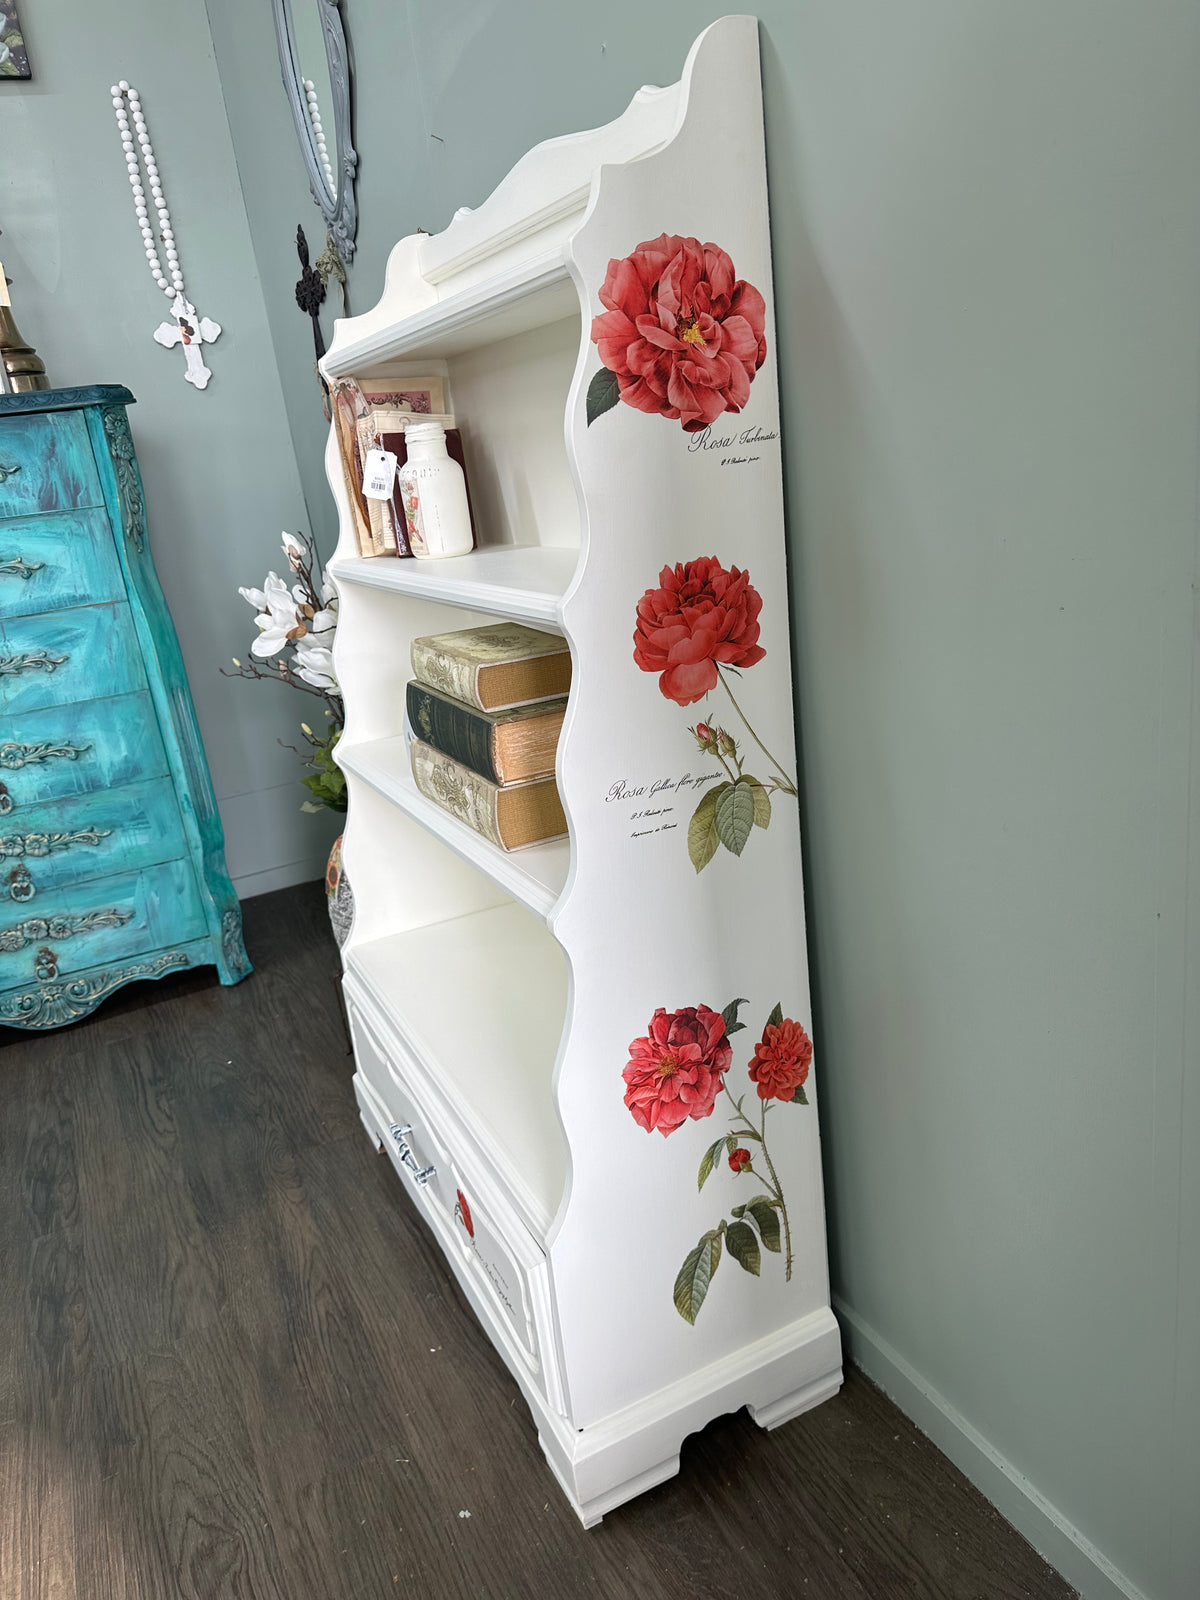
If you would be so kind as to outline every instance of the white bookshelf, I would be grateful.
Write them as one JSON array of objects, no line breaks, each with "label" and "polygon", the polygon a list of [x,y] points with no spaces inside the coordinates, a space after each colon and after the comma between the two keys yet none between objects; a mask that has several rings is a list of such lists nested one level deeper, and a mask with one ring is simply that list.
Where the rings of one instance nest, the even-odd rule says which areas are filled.
[{"label": "white bookshelf", "polygon": [[[445,232],[398,242],[378,306],[337,326],[325,374],[438,374],[462,433],[480,545],[471,555],[441,562],[359,557],[333,436],[326,460],[342,531],[331,570],[341,605],[335,660],[348,715],[338,754],[350,796],[343,855],[357,910],[343,953],[361,1119],[398,1174],[529,1404],[551,1469],[586,1525],[677,1469],[681,1439],[720,1413],[746,1405],[762,1425],[777,1426],[840,1386],[840,1340],[829,1306],[813,1068],[801,1103],[776,1098],[764,1119],[777,1195],[764,1225],[745,1211],[766,1176],[733,1171],[723,1146],[704,1188],[696,1180],[701,1156],[732,1127],[722,1083],[759,1115],[748,1063],[777,1000],[789,1021],[810,1030],[798,808],[785,774],[795,772],[771,273],[756,21],[730,16],[700,36],[675,86],[641,90],[614,124],[535,147],[477,209],[460,211]],[[420,794],[411,778],[403,718],[412,638],[502,618],[563,633],[572,651],[573,681],[556,770],[571,837],[505,854]],[[607,270],[661,236],[719,246],[677,315],[658,284],[659,325],[680,351],[756,350],[745,331],[758,317],[766,352],[736,396],[737,373],[721,368],[728,404],[706,436],[622,399],[588,423],[587,394],[601,364],[591,332]],[[670,695],[632,653],[638,603],[664,570],[707,557],[744,572],[762,599],[760,655],[698,702]],[[707,1070],[692,1110],[664,1136],[640,1126],[625,1099],[624,1069],[660,1007],[681,1028],[704,1014]],[[687,730],[704,716],[738,730],[745,771],[774,784],[769,815],[696,871],[687,838],[691,812],[724,771]],[[659,1054],[658,1095],[694,1060],[681,1045]],[[724,1251],[709,1281],[687,1266],[708,1236]],[[790,1252],[773,1250],[786,1196]],[[741,1033],[715,1019],[736,998]],[[773,750],[771,771],[737,717]],[[749,648],[748,613],[734,643]]]},{"label": "white bookshelf", "polygon": [[[492,1161],[503,1186],[515,1199],[524,1223],[544,1246],[563,1194],[566,1170],[565,1151],[553,1111],[551,1080],[567,1004],[566,964],[560,947],[539,922],[506,905],[362,944],[350,957],[350,969],[385,1014],[396,1019],[429,1087],[452,1107],[461,1132]],[[465,964],[473,974],[471,1004],[463,1005],[459,975]]]},{"label": "white bookshelf", "polygon": [[496,616],[514,617],[543,629],[560,629],[561,603],[578,563],[578,547],[500,545],[480,548],[469,555],[452,559],[419,561],[388,556],[370,558],[346,557],[331,565],[330,572],[339,585],[369,586],[400,595],[449,604]]},{"label": "white bookshelf", "polygon": [[568,839],[556,839],[511,852],[500,851],[470,828],[426,798],[416,787],[411,770],[406,739],[402,735],[386,739],[362,742],[340,754],[343,771],[366,784],[486,876],[514,900],[543,919],[547,918],[563,892],[569,868],[570,848]]}]

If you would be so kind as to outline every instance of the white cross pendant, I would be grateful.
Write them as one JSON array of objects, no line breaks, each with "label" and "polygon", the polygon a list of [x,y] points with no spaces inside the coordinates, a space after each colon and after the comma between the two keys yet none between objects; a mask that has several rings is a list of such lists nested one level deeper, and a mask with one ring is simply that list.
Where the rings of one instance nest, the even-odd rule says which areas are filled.
[{"label": "white cross pendant", "polygon": [[204,363],[201,353],[201,343],[211,343],[221,334],[221,327],[209,318],[197,318],[193,306],[181,294],[177,294],[172,305],[172,320],[166,321],[157,328],[153,336],[155,341],[168,348],[182,343],[186,360],[185,380],[202,391],[213,374]]}]

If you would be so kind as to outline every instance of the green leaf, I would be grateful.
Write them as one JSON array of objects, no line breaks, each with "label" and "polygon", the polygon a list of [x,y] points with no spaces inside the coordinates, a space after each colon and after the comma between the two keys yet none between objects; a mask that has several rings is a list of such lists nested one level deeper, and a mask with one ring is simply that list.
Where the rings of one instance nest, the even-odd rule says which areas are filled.
[{"label": "green leaf", "polygon": [[790,1103],[808,1105],[809,1103],[803,1086],[799,1086]]},{"label": "green leaf", "polygon": [[730,1254],[735,1258],[745,1271],[757,1276],[760,1271],[760,1254],[758,1242],[752,1229],[743,1221],[734,1221],[728,1225],[725,1237]]},{"label": "green leaf", "polygon": [[727,1006],[723,1008],[722,1015],[725,1025],[726,1036],[743,1029],[746,1025],[738,1020],[738,1008],[743,1004],[747,1004],[745,997],[732,1000]]},{"label": "green leaf", "polygon": [[676,1309],[684,1319],[693,1325],[708,1291],[709,1285],[721,1258],[721,1234],[719,1230],[711,1230],[704,1234],[698,1244],[686,1257],[674,1283],[673,1298]]},{"label": "green leaf", "polygon": [[745,774],[743,781],[752,786],[754,806],[754,825],[764,829],[768,827],[771,816],[771,804],[770,797],[766,789],[760,781]]},{"label": "green leaf", "polygon": [[748,1211],[758,1228],[763,1244],[768,1250],[778,1253],[780,1249],[780,1225],[775,1202],[765,1195],[759,1195],[750,1200],[743,1209],[743,1214]]},{"label": "green leaf", "polygon": [[688,835],[688,851],[695,870],[698,874],[713,857],[720,842],[714,819],[720,793],[732,786],[727,782],[703,794],[689,822]]},{"label": "green leaf", "polygon": [[602,366],[594,375],[589,385],[586,400],[586,411],[587,423],[588,427],[600,416],[617,404],[619,397],[619,386],[616,374]]},{"label": "green leaf", "polygon": [[702,1189],[707,1179],[713,1171],[722,1151],[726,1146],[726,1140],[724,1136],[712,1144],[705,1152],[700,1163],[698,1174],[698,1190]]},{"label": "green leaf", "polygon": [[777,1027],[781,1025],[783,1019],[783,1015],[781,1003],[776,1003],[767,1020],[767,1026],[773,1026]]},{"label": "green leaf", "polygon": [[755,806],[752,786],[744,779],[740,779],[735,783],[724,788],[717,801],[714,819],[717,832],[721,842],[733,854],[740,856],[754,824]]}]

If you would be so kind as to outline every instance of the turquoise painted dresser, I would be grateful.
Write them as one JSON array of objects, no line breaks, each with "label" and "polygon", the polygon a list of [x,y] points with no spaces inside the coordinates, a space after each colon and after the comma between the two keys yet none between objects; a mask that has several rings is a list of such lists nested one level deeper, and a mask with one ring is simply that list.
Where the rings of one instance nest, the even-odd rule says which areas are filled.
[{"label": "turquoise painted dresser", "polygon": [[153,565],[147,535],[143,491],[125,409],[135,398],[121,386],[99,386],[0,396],[0,1023],[27,1028],[54,1028],[83,1017],[122,984],[215,963],[222,983],[236,983],[251,971],[242,940],[240,907],[225,868],[223,835],[176,635]]}]

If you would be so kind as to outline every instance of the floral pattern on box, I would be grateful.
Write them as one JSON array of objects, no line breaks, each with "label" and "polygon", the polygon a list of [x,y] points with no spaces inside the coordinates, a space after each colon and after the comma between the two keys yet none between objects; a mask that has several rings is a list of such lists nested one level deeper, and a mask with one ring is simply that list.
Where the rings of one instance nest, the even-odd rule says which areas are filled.
[{"label": "floral pattern on box", "polygon": [[641,244],[628,257],[611,260],[598,298],[606,310],[593,319],[591,334],[603,365],[590,382],[586,404],[588,425],[620,401],[640,411],[679,421],[691,433],[712,424],[724,412],[740,412],[748,400],[752,381],[767,356],[765,298],[751,283],[737,277],[731,258],[719,245],[665,233]]},{"label": "floral pattern on box", "polygon": [[725,1081],[734,1060],[730,1036],[745,1028],[737,1013],[748,1001],[739,997],[719,1012],[703,1004],[670,1012],[657,1008],[644,1036],[632,1040],[624,1073],[626,1107],[642,1129],[668,1136],[689,1121],[710,1117],[721,1094],[729,1101],[729,1129],[704,1151],[697,1174],[700,1191],[723,1161],[734,1177],[752,1177],[761,1192],[731,1207],[730,1216],[705,1233],[685,1258],[674,1283],[673,1300],[678,1313],[693,1325],[725,1251],[749,1274],[760,1275],[762,1250],[785,1255],[785,1281],[791,1281],[793,1261],[790,1221],[782,1187],[767,1145],[767,1117],[777,1104],[807,1106],[805,1087],[812,1061],[812,1042],[802,1024],[783,1016],[781,1003],[771,1010],[746,1070],[759,1099],[758,1121],[743,1108],[749,1089],[736,1099]]}]

